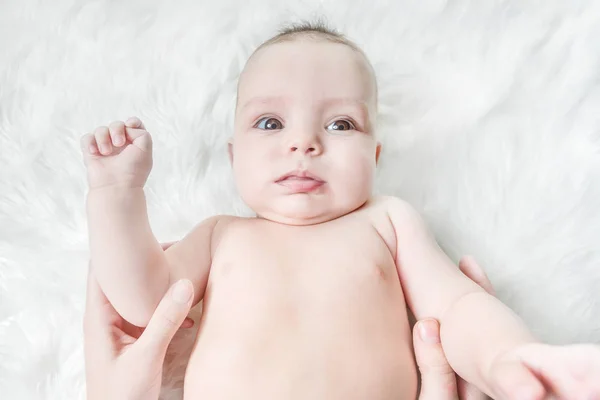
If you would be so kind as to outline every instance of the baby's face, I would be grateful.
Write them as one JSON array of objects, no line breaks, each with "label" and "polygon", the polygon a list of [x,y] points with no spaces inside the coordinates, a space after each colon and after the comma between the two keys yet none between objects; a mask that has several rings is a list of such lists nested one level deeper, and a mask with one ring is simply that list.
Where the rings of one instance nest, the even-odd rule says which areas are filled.
[{"label": "baby's face", "polygon": [[270,45],[256,53],[248,63],[240,79],[234,134],[229,147],[236,185],[242,198],[260,217],[287,224],[304,225],[327,221],[349,213],[364,204],[371,195],[375,170],[380,148],[373,131],[376,110],[375,85],[369,67],[360,55],[345,45],[328,42],[296,41]]}]

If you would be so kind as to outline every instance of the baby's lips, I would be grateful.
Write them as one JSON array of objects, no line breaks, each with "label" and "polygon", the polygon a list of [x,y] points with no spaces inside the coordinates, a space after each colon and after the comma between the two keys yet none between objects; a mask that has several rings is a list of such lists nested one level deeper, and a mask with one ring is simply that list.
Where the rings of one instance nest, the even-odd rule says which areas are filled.
[{"label": "baby's lips", "polygon": [[297,178],[308,178],[317,181],[321,183],[325,182],[316,175],[306,170],[295,170],[287,173],[283,175],[276,180],[276,182],[280,182],[285,180],[288,178],[296,177]]}]

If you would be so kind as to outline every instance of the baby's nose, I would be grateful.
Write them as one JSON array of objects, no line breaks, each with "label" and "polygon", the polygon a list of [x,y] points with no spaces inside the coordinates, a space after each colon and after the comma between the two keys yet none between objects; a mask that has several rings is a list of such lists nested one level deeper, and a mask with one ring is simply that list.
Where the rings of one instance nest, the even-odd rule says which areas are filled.
[{"label": "baby's nose", "polygon": [[315,151],[315,146],[311,146],[307,147],[303,152],[303,147],[305,146],[300,147],[296,146],[292,146],[291,149],[292,152],[298,152],[311,153]]},{"label": "baby's nose", "polygon": [[295,153],[299,153],[313,155],[319,155],[322,151],[322,147],[320,143],[317,138],[309,138],[302,140],[297,140],[291,143],[289,147],[290,152]]}]

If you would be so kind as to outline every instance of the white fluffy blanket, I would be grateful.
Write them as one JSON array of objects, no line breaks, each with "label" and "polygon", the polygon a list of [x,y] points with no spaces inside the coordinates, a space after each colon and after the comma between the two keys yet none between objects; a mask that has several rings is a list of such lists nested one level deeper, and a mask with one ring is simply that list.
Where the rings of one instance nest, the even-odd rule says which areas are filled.
[{"label": "white fluffy blanket", "polygon": [[[231,131],[237,76],[254,47],[275,33],[282,23],[322,16],[365,49],[377,71],[380,88],[380,124],[384,145],[377,191],[404,197],[422,211],[442,244],[454,260],[470,252],[483,264],[503,300],[518,312],[538,335],[553,343],[600,341],[600,3],[596,0],[518,0],[268,1],[149,1],[3,0],[0,11],[0,399],[84,399],[82,324],[88,247],[84,203],[86,185],[78,138],[96,126],[138,115],[155,139],[155,164],[147,189],[152,227],[160,241],[179,239],[198,221],[216,213],[248,213],[235,193],[226,156],[226,139]],[[179,398],[183,362],[169,362],[164,398]],[[192,333],[177,338],[170,355],[185,351]]]}]

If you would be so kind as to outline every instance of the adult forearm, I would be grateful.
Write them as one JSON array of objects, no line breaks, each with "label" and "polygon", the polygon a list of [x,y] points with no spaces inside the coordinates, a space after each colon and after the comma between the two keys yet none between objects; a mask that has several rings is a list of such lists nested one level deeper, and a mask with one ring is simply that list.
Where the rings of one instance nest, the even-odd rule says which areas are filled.
[{"label": "adult forearm", "polygon": [[536,341],[524,323],[516,314],[500,301],[494,297],[482,291],[476,291],[464,295],[455,301],[444,314],[440,322],[440,332],[443,349],[450,364],[457,373],[466,380],[474,384],[489,395],[493,395],[486,379],[489,370],[492,362],[496,357],[518,346]]},{"label": "adult forearm", "polygon": [[145,196],[142,188],[105,188],[90,191],[87,198],[87,211],[92,267],[102,289],[111,303],[123,318],[137,326],[145,326],[168,287],[169,283],[169,271],[165,255],[151,230],[148,219]]}]

